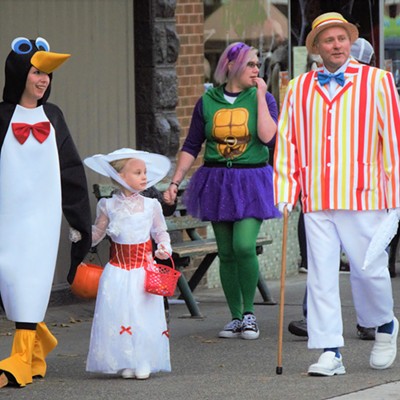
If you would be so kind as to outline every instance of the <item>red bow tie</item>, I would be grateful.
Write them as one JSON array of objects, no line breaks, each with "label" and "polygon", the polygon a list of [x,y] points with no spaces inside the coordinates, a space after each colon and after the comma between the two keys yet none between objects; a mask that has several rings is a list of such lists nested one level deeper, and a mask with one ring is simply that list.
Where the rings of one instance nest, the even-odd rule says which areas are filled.
[{"label": "red bow tie", "polygon": [[33,125],[28,124],[24,123],[12,123],[12,129],[15,136],[21,145],[27,140],[31,130],[34,137],[41,143],[45,141],[48,136],[50,132],[50,124],[49,120],[44,122],[40,122]]}]

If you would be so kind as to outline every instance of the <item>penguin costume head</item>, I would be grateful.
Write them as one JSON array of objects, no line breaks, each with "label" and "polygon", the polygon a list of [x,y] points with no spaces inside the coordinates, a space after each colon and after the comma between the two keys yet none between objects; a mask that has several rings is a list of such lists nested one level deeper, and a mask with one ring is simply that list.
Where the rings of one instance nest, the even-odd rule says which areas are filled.
[{"label": "penguin costume head", "polygon": [[65,54],[50,52],[50,47],[47,41],[39,36],[36,40],[31,40],[21,37],[14,39],[11,45],[12,50],[7,57],[5,67],[5,84],[3,92],[3,101],[13,104],[18,104],[24,91],[29,70],[32,66],[43,72],[47,73],[50,78],[50,83],[44,95],[37,104],[39,105],[44,104],[50,95],[52,72],[71,56],[69,54]]}]

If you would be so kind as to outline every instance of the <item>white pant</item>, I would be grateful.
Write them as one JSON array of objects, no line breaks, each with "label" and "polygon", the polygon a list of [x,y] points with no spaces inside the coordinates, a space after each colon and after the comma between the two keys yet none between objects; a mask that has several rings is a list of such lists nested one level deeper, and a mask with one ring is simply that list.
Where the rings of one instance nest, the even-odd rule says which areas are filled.
[{"label": "white pant", "polygon": [[351,211],[339,210],[331,211],[310,212],[304,215],[307,243],[308,260],[307,297],[308,348],[321,348],[340,347],[344,345],[339,284],[339,269],[341,248],[345,251],[350,263],[350,279],[354,304],[357,315],[357,322],[363,327],[375,327],[390,322],[393,318],[393,302],[391,281],[388,269],[388,255],[384,248],[376,258],[376,262],[365,270],[361,270],[368,246],[378,227],[384,218],[386,211]]}]

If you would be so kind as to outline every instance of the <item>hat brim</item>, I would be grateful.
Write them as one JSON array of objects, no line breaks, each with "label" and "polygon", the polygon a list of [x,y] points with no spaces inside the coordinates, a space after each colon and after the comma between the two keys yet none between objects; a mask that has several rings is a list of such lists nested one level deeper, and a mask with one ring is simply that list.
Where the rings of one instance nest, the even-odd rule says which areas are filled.
[{"label": "hat brim", "polygon": [[355,42],[359,36],[358,28],[354,25],[348,22],[334,22],[323,25],[318,26],[309,33],[306,38],[306,47],[308,52],[312,54],[319,54],[317,47],[315,44],[315,39],[323,30],[334,27],[340,27],[345,29],[349,33],[350,39],[351,44]]},{"label": "hat brim", "polygon": [[105,167],[104,162],[108,164],[112,161],[123,159],[130,159],[132,158],[139,159],[145,162],[147,173],[147,183],[146,188],[153,186],[163,179],[169,171],[171,166],[170,160],[165,156],[153,153],[131,149],[124,148],[113,152],[106,155],[98,154],[85,158],[84,161],[85,165],[94,171],[104,176],[111,178],[109,170]]}]

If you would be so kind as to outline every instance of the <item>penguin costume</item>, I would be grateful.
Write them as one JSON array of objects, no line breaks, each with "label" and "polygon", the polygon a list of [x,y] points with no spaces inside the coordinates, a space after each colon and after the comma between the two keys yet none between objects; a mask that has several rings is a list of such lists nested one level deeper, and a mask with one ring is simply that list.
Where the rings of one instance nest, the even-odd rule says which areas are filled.
[{"label": "penguin costume", "polygon": [[56,263],[63,214],[72,228],[80,232],[82,240],[72,244],[70,270],[67,278],[69,283],[73,281],[77,267],[89,250],[91,243],[91,217],[86,178],[83,166],[61,111],[56,105],[47,102],[50,92],[52,72],[71,55],[50,52],[48,43],[42,38],[32,40],[17,38],[12,43],[12,49],[6,60],[3,99],[0,105],[0,294],[8,320],[15,321],[16,328],[10,357],[0,361],[0,388],[10,384],[22,387],[31,382],[34,377],[44,377],[46,372],[45,356],[57,346],[57,341],[43,322],[49,301]]}]

